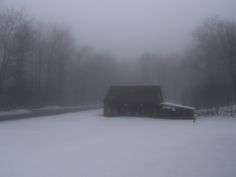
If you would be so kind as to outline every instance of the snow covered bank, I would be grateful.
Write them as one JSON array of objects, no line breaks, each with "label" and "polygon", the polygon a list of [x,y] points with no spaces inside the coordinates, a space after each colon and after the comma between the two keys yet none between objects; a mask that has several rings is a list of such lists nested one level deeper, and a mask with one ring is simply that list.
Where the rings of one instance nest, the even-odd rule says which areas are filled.
[{"label": "snow covered bank", "polygon": [[32,111],[25,109],[19,109],[15,110],[5,111],[0,111],[0,116],[4,116],[15,115],[27,114],[32,112]]},{"label": "snow covered bank", "polygon": [[59,106],[50,106],[34,109],[29,110],[29,109],[10,110],[8,111],[0,111],[0,121],[3,120],[12,120],[26,118],[31,118],[35,117],[44,116],[54,115],[80,111],[86,110],[99,109],[103,106],[101,105],[82,105],[78,106],[63,106],[65,107]]},{"label": "snow covered bank", "polygon": [[0,122],[0,176],[7,177],[83,177],[194,177],[232,177],[236,176],[236,149],[236,119],[227,119],[219,118],[215,119],[205,118],[201,118],[194,124],[191,120],[170,120],[160,119],[123,117],[111,118],[104,118],[102,115],[102,110],[96,110],[45,117],[42,119],[31,119],[8,122]]}]

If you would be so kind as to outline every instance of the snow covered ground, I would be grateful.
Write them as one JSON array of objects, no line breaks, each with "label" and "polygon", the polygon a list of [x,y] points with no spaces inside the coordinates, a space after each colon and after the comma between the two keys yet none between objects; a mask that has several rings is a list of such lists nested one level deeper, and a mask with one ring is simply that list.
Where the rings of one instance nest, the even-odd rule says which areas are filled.
[{"label": "snow covered ground", "polygon": [[236,177],[236,119],[230,118],[200,118],[194,123],[190,120],[168,120],[160,119],[123,117],[113,118],[106,118],[102,116],[102,110],[94,110],[47,117],[13,121],[8,121],[0,122],[0,177]]}]

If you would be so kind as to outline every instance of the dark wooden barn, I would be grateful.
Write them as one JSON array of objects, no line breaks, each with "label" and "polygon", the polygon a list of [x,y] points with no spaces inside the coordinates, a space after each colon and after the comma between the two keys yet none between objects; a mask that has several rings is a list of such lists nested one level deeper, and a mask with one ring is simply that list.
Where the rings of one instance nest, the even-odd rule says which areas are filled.
[{"label": "dark wooden barn", "polygon": [[155,117],[162,118],[183,119],[194,119],[194,108],[192,107],[182,105],[168,102],[163,102],[162,92],[160,86],[112,86],[109,90],[104,100],[104,116],[140,116]]},{"label": "dark wooden barn", "polygon": [[104,100],[104,115],[107,116],[117,116],[121,115],[140,116],[157,116],[158,112],[158,107],[160,107],[160,103],[163,102],[163,99],[160,86],[112,86],[109,90]]}]

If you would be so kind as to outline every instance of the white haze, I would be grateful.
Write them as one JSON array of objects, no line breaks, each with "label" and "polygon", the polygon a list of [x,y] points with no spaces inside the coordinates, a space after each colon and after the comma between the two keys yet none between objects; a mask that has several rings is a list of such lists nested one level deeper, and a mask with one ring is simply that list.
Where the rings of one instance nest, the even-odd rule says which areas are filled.
[{"label": "white haze", "polygon": [[183,50],[189,43],[193,30],[207,17],[219,16],[220,18],[232,20],[236,20],[236,12],[233,11],[236,6],[236,0],[146,0],[60,0],[6,0],[12,6],[25,9],[29,14],[43,21],[63,24],[69,27],[76,37],[80,45],[88,45],[100,50],[110,51],[117,56],[122,57],[132,57],[137,56],[144,52],[167,54]]}]

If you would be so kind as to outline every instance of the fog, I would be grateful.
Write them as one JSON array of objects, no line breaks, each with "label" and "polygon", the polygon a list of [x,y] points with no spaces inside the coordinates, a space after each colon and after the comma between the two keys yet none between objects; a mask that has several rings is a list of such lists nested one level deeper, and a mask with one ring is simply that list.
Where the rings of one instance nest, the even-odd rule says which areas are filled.
[{"label": "fog", "polygon": [[180,0],[176,1],[166,0],[102,0],[98,1],[84,0],[0,0],[0,110],[24,108],[35,108],[53,105],[68,106],[91,104],[101,104],[109,88],[114,85],[160,85],[164,100],[203,108],[236,104],[236,10],[236,0]]},{"label": "fog", "polygon": [[25,9],[27,13],[36,18],[47,23],[56,23],[63,24],[69,27],[77,39],[79,45],[88,45],[100,50],[108,51],[117,56],[128,58],[133,58],[145,52],[149,52],[157,54],[167,54],[179,52],[185,49],[191,42],[192,32],[205,18],[209,17],[218,16],[224,19],[236,20],[236,13],[235,9],[236,5],[236,0],[146,0],[59,0],[7,0],[8,4],[15,7]]}]

